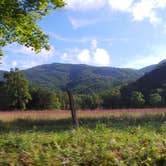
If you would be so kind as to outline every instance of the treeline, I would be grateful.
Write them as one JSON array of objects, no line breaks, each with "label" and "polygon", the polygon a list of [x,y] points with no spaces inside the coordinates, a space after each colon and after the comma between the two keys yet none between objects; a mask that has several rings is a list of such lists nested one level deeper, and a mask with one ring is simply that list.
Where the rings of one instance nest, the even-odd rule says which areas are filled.
[{"label": "treeline", "polygon": [[[63,92],[55,93],[41,87],[34,86],[29,83],[25,78],[21,71],[17,69],[13,70],[13,69],[9,72],[4,74],[4,81],[0,83],[0,110],[25,110],[27,109],[34,110],[57,109],[68,110],[70,107],[67,93]],[[148,93],[137,91],[129,91],[127,87],[115,88],[110,90],[105,91],[101,93],[83,94],[74,94],[75,103],[76,109],[95,109],[99,108],[104,109],[129,108],[158,107],[162,107],[166,106],[166,86],[161,87],[163,88],[153,90]]]},{"label": "treeline", "polygon": [[60,109],[61,105],[60,104],[60,98],[57,97],[57,94],[55,94],[47,90],[40,87],[30,85],[29,83],[25,78],[22,72],[17,69],[13,70],[13,69],[9,72],[4,74],[4,81],[0,83],[0,109],[3,110],[14,110],[37,109]]},{"label": "treeline", "polygon": [[142,91],[129,91],[127,87],[128,86],[124,86],[120,88],[116,88],[109,91],[109,90],[100,95],[102,99],[102,105],[101,103],[102,108],[110,109],[111,107],[112,109],[119,108],[136,108],[159,107],[165,107],[166,105],[166,88],[161,89],[155,89],[151,91],[149,91],[149,93]]}]

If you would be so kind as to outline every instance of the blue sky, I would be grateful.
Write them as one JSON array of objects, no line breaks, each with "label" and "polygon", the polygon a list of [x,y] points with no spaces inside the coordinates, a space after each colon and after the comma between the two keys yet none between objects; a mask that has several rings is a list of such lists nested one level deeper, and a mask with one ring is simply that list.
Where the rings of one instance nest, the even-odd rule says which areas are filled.
[{"label": "blue sky", "polygon": [[56,10],[49,15],[45,17],[42,21],[38,23],[42,30],[50,36],[50,41],[51,49],[49,52],[44,50],[37,54],[29,49],[16,43],[8,46],[3,49],[5,54],[2,60],[0,67],[1,70],[8,70],[11,68],[17,67],[21,69],[24,69],[39,65],[57,62],[60,63],[85,64],[96,66],[111,66],[118,67],[141,68],[148,65],[157,63],[166,58],[166,0],[66,0],[67,6],[62,9]]}]

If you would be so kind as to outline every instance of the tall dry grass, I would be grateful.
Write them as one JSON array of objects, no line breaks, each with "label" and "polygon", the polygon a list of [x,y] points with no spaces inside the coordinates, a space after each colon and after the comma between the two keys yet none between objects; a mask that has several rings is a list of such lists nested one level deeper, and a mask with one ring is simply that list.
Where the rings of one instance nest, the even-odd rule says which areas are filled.
[{"label": "tall dry grass", "polygon": [[[71,116],[70,111],[68,110],[49,110],[39,111],[33,110],[31,111],[0,111],[0,120],[3,121],[12,121],[17,119],[21,119],[44,120],[54,120],[70,118]],[[82,118],[85,117],[93,117],[95,118],[111,116],[120,116],[125,115],[138,116],[146,114],[155,114],[166,113],[166,108],[152,108],[154,109],[148,108],[150,109],[126,109],[108,110],[99,110],[101,109],[95,110],[79,110],[77,111],[78,115],[78,117]]]}]

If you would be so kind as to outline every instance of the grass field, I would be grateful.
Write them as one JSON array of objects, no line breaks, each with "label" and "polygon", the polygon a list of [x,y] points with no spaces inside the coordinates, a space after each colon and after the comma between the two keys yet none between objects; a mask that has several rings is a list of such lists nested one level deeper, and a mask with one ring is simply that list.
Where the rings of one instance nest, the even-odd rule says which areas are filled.
[{"label": "grass field", "polygon": [[166,166],[166,109],[133,109],[128,110],[111,110],[79,111],[78,112],[80,127],[75,130],[72,126],[69,111],[28,111],[24,112],[20,111],[12,112],[0,112],[0,166],[18,166],[35,166],[48,166],[46,165],[55,166],[59,166],[63,165],[68,166],[101,166],[138,166]]}]

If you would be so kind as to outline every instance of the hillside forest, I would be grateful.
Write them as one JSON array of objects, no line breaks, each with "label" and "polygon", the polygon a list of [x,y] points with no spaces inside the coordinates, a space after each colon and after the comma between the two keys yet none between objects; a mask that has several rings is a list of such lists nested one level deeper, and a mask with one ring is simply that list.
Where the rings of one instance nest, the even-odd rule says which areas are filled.
[{"label": "hillside forest", "polygon": [[[76,109],[111,109],[134,108],[157,107],[166,107],[166,86],[165,82],[166,80],[165,76],[166,68],[166,64],[164,63],[153,70],[145,74],[140,78],[135,81],[119,85],[111,86],[106,89],[94,91],[86,92],[72,91],[74,97]],[[3,110],[39,110],[52,109],[69,110],[69,105],[68,96],[66,91],[71,89],[66,89],[59,91],[54,91],[42,86],[39,84],[33,84],[27,80],[23,72],[18,69],[11,69],[11,72],[4,72],[2,81],[0,83],[0,109]],[[99,86],[102,89],[102,85]]]}]

